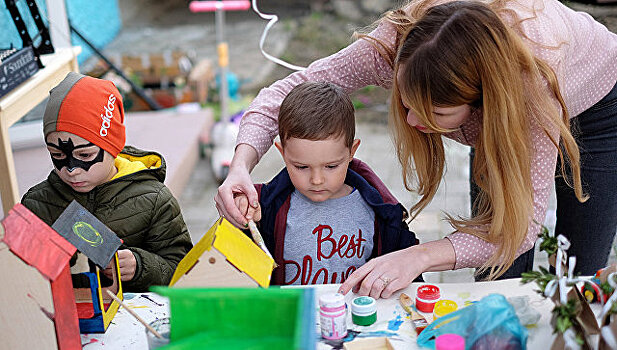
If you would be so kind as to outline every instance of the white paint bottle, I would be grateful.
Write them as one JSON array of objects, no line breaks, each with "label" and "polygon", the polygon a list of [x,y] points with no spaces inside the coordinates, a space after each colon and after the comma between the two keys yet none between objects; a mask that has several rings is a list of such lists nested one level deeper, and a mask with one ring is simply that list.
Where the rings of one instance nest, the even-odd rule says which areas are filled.
[{"label": "white paint bottle", "polygon": [[347,334],[347,328],[346,324],[347,312],[344,295],[338,293],[333,294],[324,294],[319,298],[320,316],[320,324],[322,337],[326,339],[339,339],[344,338]]}]

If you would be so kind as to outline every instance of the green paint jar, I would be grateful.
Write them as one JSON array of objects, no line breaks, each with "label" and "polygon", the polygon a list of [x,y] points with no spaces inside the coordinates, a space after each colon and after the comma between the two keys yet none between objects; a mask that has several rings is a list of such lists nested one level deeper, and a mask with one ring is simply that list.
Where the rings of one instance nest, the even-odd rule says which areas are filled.
[{"label": "green paint jar", "polygon": [[376,303],[375,299],[369,296],[362,296],[355,298],[352,302],[352,320],[354,324],[362,326],[367,326],[371,325],[376,322],[377,318],[377,312]]}]

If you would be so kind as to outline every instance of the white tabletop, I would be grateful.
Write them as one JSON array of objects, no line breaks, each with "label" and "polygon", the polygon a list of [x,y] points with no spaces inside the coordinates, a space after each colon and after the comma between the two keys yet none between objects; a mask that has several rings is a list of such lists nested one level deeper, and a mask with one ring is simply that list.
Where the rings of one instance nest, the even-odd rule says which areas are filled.
[{"label": "white tabletop", "polygon": [[[532,307],[541,313],[541,318],[535,327],[528,328],[529,334],[527,345],[528,349],[544,349],[551,344],[554,337],[550,323],[551,312],[553,305],[551,301],[542,297],[535,291],[536,287],[534,283],[521,285],[519,279],[511,279],[502,281],[467,283],[445,283],[439,284],[442,299],[449,299],[455,301],[461,307],[467,302],[476,301],[489,294],[498,293],[506,297],[521,296],[528,296]],[[352,315],[348,314],[347,327],[356,333],[356,338],[376,337],[388,337],[395,349],[418,349],[415,332],[407,314],[398,303],[399,292],[388,299],[381,299],[377,301],[377,323],[367,327],[354,325],[351,320]],[[82,335],[82,344],[85,350],[98,348],[121,349],[147,349],[145,328],[121,307],[108,329],[106,333]],[[168,299],[152,293],[125,293],[125,302],[146,321],[150,322],[156,319],[169,316]],[[337,291],[339,285],[315,285],[316,311],[318,308],[317,300],[323,293],[333,293]],[[416,289],[421,284],[415,283],[402,291],[414,298]],[[316,349],[330,349],[333,347],[321,338]],[[356,295],[349,293],[345,299],[349,306]],[[316,336],[319,336],[319,313],[316,312]]]}]

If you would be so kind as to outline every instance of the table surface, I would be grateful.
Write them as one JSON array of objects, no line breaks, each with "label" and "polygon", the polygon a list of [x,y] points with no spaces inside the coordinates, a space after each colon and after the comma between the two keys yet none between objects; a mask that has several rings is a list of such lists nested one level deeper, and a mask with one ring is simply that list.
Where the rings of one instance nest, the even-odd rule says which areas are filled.
[{"label": "table surface", "polygon": [[[529,328],[528,349],[545,349],[552,342],[554,337],[550,323],[551,312],[553,305],[551,301],[540,296],[534,283],[521,286],[519,278],[499,281],[470,283],[439,283],[442,299],[454,300],[460,307],[467,302],[476,301],[489,294],[498,293],[507,297],[528,296],[531,306],[541,314],[541,318],[536,326]],[[414,283],[405,289],[394,294],[391,298],[377,300],[377,322],[370,326],[356,326],[351,321],[351,316],[348,312],[347,326],[357,338],[378,337],[388,337],[395,349],[418,349],[416,342],[416,335],[408,315],[397,302],[401,291],[413,298],[420,283]],[[112,349],[148,349],[144,327],[121,307],[105,334],[81,334],[83,349],[107,348]],[[170,315],[167,298],[152,293],[125,293],[125,302],[147,322]],[[314,285],[316,300],[322,294],[336,292],[339,285]],[[321,338],[316,349],[331,349],[338,344],[330,344]],[[349,306],[356,295],[350,292],[345,299]],[[319,335],[318,315],[316,321],[316,334]]]}]

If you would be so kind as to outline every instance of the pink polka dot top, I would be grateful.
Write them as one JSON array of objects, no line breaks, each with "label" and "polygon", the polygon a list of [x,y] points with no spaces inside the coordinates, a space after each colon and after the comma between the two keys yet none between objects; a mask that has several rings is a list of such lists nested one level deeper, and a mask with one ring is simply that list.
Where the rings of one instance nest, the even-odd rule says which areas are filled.
[{"label": "pink polka dot top", "polygon": [[[612,33],[586,13],[573,11],[556,0],[519,0],[507,2],[507,6],[521,18],[531,18],[521,22],[521,28],[526,37],[524,41],[529,45],[533,53],[551,66],[557,75],[561,91],[570,115],[575,117],[602,99],[617,82],[617,35]],[[304,81],[329,81],[340,86],[349,93],[371,84],[390,89],[392,82],[393,69],[366,40],[358,40],[347,47],[332,55],[314,62],[303,71],[298,71],[262,90],[252,103],[242,119],[237,144],[248,144],[256,149],[260,157],[268,150],[278,133],[277,118],[280,104],[288,92],[295,86]],[[533,247],[540,229],[534,222],[544,222],[549,196],[554,178],[557,156],[557,150],[545,133],[531,122],[531,137],[534,147],[531,172],[534,192],[534,211],[526,238],[518,250],[517,256]],[[495,246],[477,237],[459,232],[455,232],[447,237],[453,245],[456,255],[455,269],[481,266],[496,250]],[[445,135],[461,143],[473,146],[481,128],[482,112],[477,110],[457,132]],[[396,33],[392,25],[382,22],[370,35],[394,47]],[[531,8],[535,9],[535,19],[530,12]]]}]

